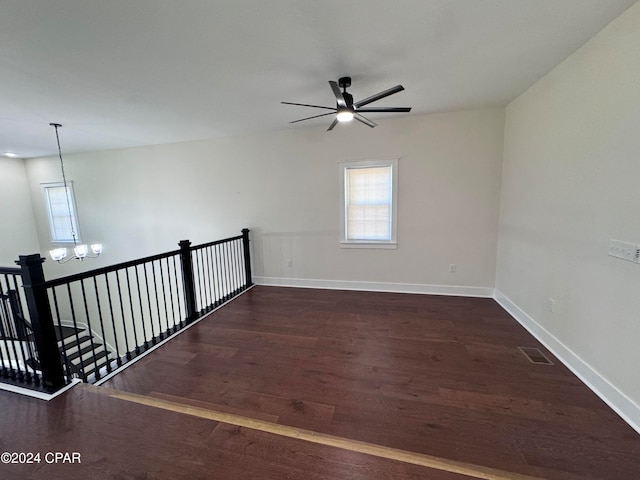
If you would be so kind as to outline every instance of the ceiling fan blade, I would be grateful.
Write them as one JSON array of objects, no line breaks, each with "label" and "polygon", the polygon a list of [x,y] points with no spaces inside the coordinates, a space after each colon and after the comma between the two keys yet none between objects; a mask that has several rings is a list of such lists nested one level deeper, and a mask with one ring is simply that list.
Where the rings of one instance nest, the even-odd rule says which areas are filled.
[{"label": "ceiling fan blade", "polygon": [[338,123],[337,117],[330,125],[327,130],[327,131],[331,131]]},{"label": "ceiling fan blade", "polygon": [[407,113],[411,111],[411,107],[366,107],[364,108],[358,108],[357,110],[358,112],[373,113],[381,113],[385,112],[390,113],[398,112],[399,113]]},{"label": "ceiling fan blade", "polygon": [[373,95],[362,100],[354,104],[356,108],[360,108],[360,107],[376,101],[386,97],[404,90],[404,88],[401,84],[391,88]]},{"label": "ceiling fan blade", "polygon": [[288,102],[284,102],[283,100],[282,104],[292,105],[309,107],[326,109],[333,110],[335,110],[335,107],[329,107],[316,105],[306,104],[296,103]]},{"label": "ceiling fan blade", "polygon": [[329,81],[329,83],[331,87],[336,98],[337,103],[338,107],[343,108],[347,108],[347,105],[338,85],[337,82],[333,81]]},{"label": "ceiling fan blade", "polygon": [[335,114],[335,109],[333,109],[334,111],[327,113],[317,115],[309,117],[304,118],[297,120],[289,122],[290,124],[295,123],[296,123],[307,120],[325,116]]},{"label": "ceiling fan blade", "polygon": [[377,125],[376,123],[370,120],[356,112],[355,114],[354,112],[354,118],[364,124],[372,128],[376,127]]}]

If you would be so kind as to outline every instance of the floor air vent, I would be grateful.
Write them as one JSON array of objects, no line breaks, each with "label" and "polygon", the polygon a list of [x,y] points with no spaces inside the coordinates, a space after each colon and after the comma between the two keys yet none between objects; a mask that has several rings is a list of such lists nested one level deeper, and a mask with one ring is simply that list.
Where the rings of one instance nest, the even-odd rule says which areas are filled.
[{"label": "floor air vent", "polygon": [[535,364],[550,365],[554,365],[552,361],[544,355],[542,351],[537,348],[527,347],[517,347],[521,352],[530,362]]}]

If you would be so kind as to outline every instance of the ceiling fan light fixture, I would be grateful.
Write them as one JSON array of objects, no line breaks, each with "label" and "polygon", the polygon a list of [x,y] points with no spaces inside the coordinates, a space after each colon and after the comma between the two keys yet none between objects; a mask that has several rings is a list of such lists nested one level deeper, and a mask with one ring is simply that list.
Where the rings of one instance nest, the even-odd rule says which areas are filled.
[{"label": "ceiling fan light fixture", "polygon": [[319,114],[288,122],[291,123],[296,123],[330,115],[335,117],[326,131],[331,131],[339,123],[351,122],[354,119],[372,128],[378,125],[369,119],[362,115],[362,113],[407,113],[411,111],[411,107],[370,107],[360,108],[404,90],[403,86],[399,85],[380,92],[354,103],[353,96],[345,90],[351,86],[351,77],[342,77],[336,82],[331,80],[328,82],[334,95],[336,102],[336,107],[289,102],[280,102],[284,104],[316,108],[325,110],[329,110],[329,112]]},{"label": "ceiling fan light fixture", "polygon": [[338,112],[336,117],[339,122],[349,122],[353,120],[354,116],[353,112],[349,110],[342,110]]}]

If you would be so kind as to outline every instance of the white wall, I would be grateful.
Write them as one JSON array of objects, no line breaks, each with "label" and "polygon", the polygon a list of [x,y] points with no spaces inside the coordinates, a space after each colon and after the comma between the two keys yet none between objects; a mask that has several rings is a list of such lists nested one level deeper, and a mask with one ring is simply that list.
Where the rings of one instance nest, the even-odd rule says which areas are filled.
[{"label": "white wall", "polygon": [[16,267],[15,262],[20,254],[36,253],[40,250],[36,233],[36,227],[34,222],[32,206],[24,163],[22,159],[0,157],[0,266],[9,267]]},{"label": "white wall", "polygon": [[[507,107],[496,288],[505,302],[592,385],[604,395],[637,429],[640,424],[640,384],[636,367],[640,364],[640,265],[607,256],[609,238],[640,242],[640,27],[640,4],[636,4]],[[555,300],[555,310],[551,312],[544,308],[548,297]]]},{"label": "white wall", "polygon": [[[101,240],[105,245],[105,255],[96,261],[60,266],[46,263],[50,275],[64,275],[79,267],[89,268],[174,249],[180,239],[187,238],[197,243],[238,234],[242,226],[252,228],[254,274],[264,282],[305,283],[301,280],[343,281],[397,284],[440,285],[480,287],[479,293],[490,292],[494,284],[504,113],[501,108],[382,120],[375,130],[359,124],[342,125],[328,134],[324,128],[298,129],[269,134],[64,156],[67,176],[73,179],[83,241]],[[338,162],[380,157],[399,157],[398,250],[339,249],[339,201]],[[27,160],[27,168],[33,198],[40,198],[39,182],[60,180],[59,166],[54,158]],[[39,241],[44,251],[48,250],[49,236],[42,201],[34,202]],[[459,266],[455,275],[447,272],[451,262]]]}]

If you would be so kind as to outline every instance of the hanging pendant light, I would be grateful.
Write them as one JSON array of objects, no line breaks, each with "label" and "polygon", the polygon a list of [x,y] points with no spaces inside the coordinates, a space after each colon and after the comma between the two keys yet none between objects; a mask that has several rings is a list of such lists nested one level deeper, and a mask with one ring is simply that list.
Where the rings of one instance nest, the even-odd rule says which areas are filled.
[{"label": "hanging pendant light", "polygon": [[55,123],[50,123],[55,129],[59,156],[65,193],[67,207],[70,225],[70,230],[74,245],[73,252],[73,256],[67,256],[67,248],[57,248],[49,251],[51,258],[59,263],[65,263],[73,259],[83,260],[86,258],[96,258],[101,254],[103,249],[102,244],[98,243],[92,244],[89,247],[85,244],[79,244],[74,227],[73,217],[71,207],[71,201],[68,188],[61,151],[60,142],[58,132],[58,128],[63,125]]}]

